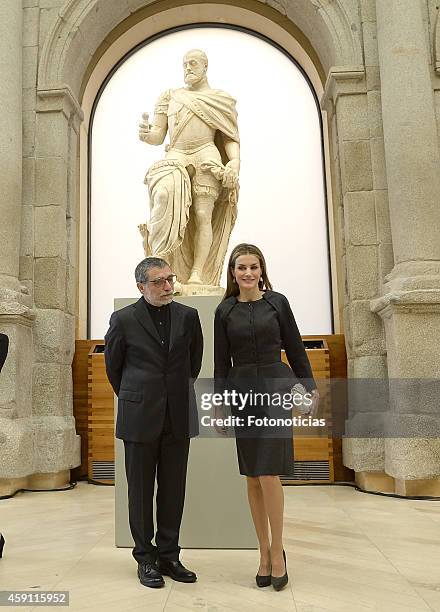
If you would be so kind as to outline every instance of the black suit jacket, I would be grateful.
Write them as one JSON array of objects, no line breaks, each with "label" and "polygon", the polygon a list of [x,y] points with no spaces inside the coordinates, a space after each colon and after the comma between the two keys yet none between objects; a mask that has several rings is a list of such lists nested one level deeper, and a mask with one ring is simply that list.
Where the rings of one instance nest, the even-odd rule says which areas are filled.
[{"label": "black suit jacket", "polygon": [[173,433],[176,438],[192,437],[198,434],[198,421],[193,382],[200,373],[203,349],[203,338],[197,310],[175,302],[170,303],[170,335],[168,353],[163,349],[156,327],[141,297],[137,302],[113,313],[110,320],[110,326],[105,338],[105,359],[107,375],[118,398],[118,412],[116,426],[116,437],[127,441],[142,442],[153,441],[159,437],[163,427],[167,405]]},{"label": "black suit jacket", "polygon": [[[288,300],[283,294],[267,289],[262,296],[276,311],[280,327],[280,333],[282,341],[282,347],[285,351],[291,368],[295,374],[309,391],[316,388],[310,363],[298,328]],[[226,319],[237,301],[236,296],[230,296],[221,302],[216,309],[214,326],[215,334],[215,378],[225,379],[231,366],[231,359],[229,353],[229,346],[224,324]],[[271,338],[259,338],[259,344],[266,347],[271,345]]]},{"label": "black suit jacket", "polygon": [[5,362],[8,352],[9,343],[9,339],[7,335],[0,333],[0,373]]}]

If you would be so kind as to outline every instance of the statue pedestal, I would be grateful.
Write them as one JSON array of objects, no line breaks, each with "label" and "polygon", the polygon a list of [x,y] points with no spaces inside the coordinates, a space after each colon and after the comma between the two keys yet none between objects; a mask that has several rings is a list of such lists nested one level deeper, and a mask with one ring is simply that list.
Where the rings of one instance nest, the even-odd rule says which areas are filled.
[{"label": "statue pedestal", "polygon": [[[185,504],[180,536],[180,544],[182,548],[218,548],[245,549],[258,547],[248,504],[245,477],[239,474],[234,438],[223,439],[198,437],[191,440],[188,468]],[[133,547],[133,542],[129,529],[128,516],[127,485],[125,473],[123,441],[116,439],[115,454],[115,544],[119,547]],[[213,374],[213,331],[214,311],[221,298],[220,296],[200,296],[176,297],[175,300],[198,309],[204,336],[204,355],[200,378],[211,378]],[[135,299],[115,299],[115,311],[135,301]]]},{"label": "statue pedestal", "polygon": [[[222,287],[214,285],[194,284],[182,284],[176,281],[175,286],[175,297],[198,296],[202,297],[211,296],[218,296],[220,297],[224,295],[225,291]],[[221,300],[219,300],[215,303],[217,303]]]}]

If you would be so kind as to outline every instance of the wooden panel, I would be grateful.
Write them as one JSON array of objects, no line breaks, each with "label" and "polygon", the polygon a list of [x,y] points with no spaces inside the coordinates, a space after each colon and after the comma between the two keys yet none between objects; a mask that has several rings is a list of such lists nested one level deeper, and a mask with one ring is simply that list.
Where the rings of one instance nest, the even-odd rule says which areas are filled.
[{"label": "wooden panel", "polygon": [[319,461],[330,460],[329,445],[329,440],[327,437],[323,438],[315,438],[311,436],[300,438],[294,435],[294,450],[295,460],[300,461]]},{"label": "wooden panel", "polygon": [[[330,379],[330,361],[329,350],[326,341],[321,337],[315,337],[322,341],[323,348],[306,349],[313,374],[320,390],[320,399],[319,416],[326,419],[326,427],[294,427],[293,435],[294,441],[294,457],[295,461],[328,461],[329,465],[329,480],[333,482],[333,442],[331,434],[331,404],[329,394],[320,382],[321,381]],[[283,362],[289,363],[283,350],[282,355]],[[300,416],[295,411],[294,416]]]},{"label": "wooden panel", "polygon": [[[329,349],[330,367],[331,379],[337,378],[342,379],[347,378],[347,363],[345,343],[345,336],[342,334],[334,334],[332,335],[309,335],[303,336],[303,340],[312,340],[322,338],[325,340]],[[354,481],[354,471],[344,466],[342,460],[342,442],[340,438],[333,438],[334,476],[336,481]],[[338,403],[333,402],[332,407],[332,418],[334,422],[337,419],[344,420],[347,413],[347,398],[342,401],[338,397]]]},{"label": "wooden panel", "polygon": [[73,387],[73,414],[76,424],[76,430],[81,439],[81,465],[72,470],[72,478],[76,479],[87,476],[88,470],[88,354],[92,345],[97,342],[94,340],[77,340],[75,343],[75,353],[72,365]]},{"label": "wooden panel", "polygon": [[[302,437],[300,428],[296,428],[294,434],[294,447],[295,461],[310,461],[329,460],[330,480],[343,481],[354,481],[354,472],[343,465],[342,460],[342,445],[341,438],[332,438],[332,426],[336,418],[344,422],[347,410],[346,398],[338,398],[338,402],[332,400],[330,393],[323,393],[321,388],[319,416],[325,416],[328,428],[316,428],[316,437],[310,435],[312,432]],[[347,367],[345,341],[343,333],[333,335],[307,335],[302,337],[303,340],[322,340],[326,349],[306,349],[314,376],[317,381],[321,380],[347,377]],[[325,442],[322,437],[327,438],[328,447],[326,456]],[[283,353],[283,360],[287,361]]]},{"label": "wooden panel", "polygon": [[[92,344],[88,357],[89,370],[88,383],[89,414],[88,423],[89,440],[88,457],[88,473],[89,479],[93,480],[93,462],[100,461],[114,461],[114,397],[113,390],[106,376],[104,354],[94,352],[97,345],[103,345],[103,341]],[[110,483],[114,481],[104,479],[99,482]]]},{"label": "wooden panel", "polygon": [[[105,372],[104,356],[101,352],[89,356],[91,349],[98,344],[104,345],[102,340],[78,340],[76,344],[76,349],[73,367],[74,393],[74,414],[77,425],[77,431],[81,438],[81,475],[91,474],[91,461],[114,461],[114,417],[113,392]],[[316,428],[316,436],[300,436],[300,432],[295,433],[295,459],[305,461],[324,460],[325,451],[330,462],[330,476],[336,480],[354,481],[354,472],[342,465],[342,445],[340,439],[332,438],[330,433],[325,432],[320,428]],[[303,336],[303,340],[324,340],[325,349],[311,349],[307,351],[315,378],[320,379],[347,377],[347,367],[344,334],[334,335],[311,335]],[[333,414],[331,398],[321,396],[320,415],[324,412],[330,426],[335,416],[345,419],[346,405],[338,404],[339,415]],[[90,378],[87,373],[89,358],[91,369]]]},{"label": "wooden panel", "polygon": [[[345,338],[344,334],[333,334],[322,336],[303,336],[304,340],[311,340],[321,337],[325,339],[329,348],[330,362],[330,372],[332,378],[347,378],[347,355],[345,347]],[[335,481],[343,481],[354,482],[354,472],[342,464],[342,440],[339,438],[333,438],[334,467],[335,471]],[[343,398],[339,397],[337,403],[333,402],[332,406],[333,412],[333,420],[338,419],[344,422],[347,412],[347,397]]]}]

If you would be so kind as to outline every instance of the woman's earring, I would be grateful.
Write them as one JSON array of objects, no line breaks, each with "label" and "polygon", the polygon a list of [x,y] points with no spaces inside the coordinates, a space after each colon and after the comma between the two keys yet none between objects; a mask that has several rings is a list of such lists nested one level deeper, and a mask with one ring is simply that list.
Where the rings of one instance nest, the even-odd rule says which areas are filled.
[{"label": "woman's earring", "polygon": [[236,283],[236,279],[234,275],[233,278],[233,283]]}]

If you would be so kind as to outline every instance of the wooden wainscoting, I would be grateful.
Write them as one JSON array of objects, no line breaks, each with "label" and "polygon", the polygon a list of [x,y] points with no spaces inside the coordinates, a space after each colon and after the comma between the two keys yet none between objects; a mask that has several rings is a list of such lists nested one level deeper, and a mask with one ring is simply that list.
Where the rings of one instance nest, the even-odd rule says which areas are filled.
[{"label": "wooden wainscoting", "polygon": [[89,394],[88,433],[89,438],[88,445],[88,479],[105,484],[114,484],[114,393],[106,375],[104,355],[103,351],[104,347],[104,341],[98,341],[91,346],[88,356],[88,390]]},{"label": "wooden wainscoting", "polygon": [[87,477],[88,473],[88,425],[89,403],[88,376],[88,356],[91,346],[96,344],[97,340],[77,340],[75,343],[75,353],[72,366],[73,386],[73,413],[76,423],[76,431],[81,439],[81,464],[72,471],[72,478],[77,479]]},{"label": "wooden wainscoting", "polygon": [[[320,403],[318,417],[326,418],[326,427],[318,427],[314,429],[297,427],[294,430],[295,478],[283,481],[293,483],[308,482],[354,481],[354,472],[342,464],[342,443],[340,438],[333,437],[332,430],[335,419],[344,421],[347,408],[346,398],[337,397],[337,401],[332,395],[331,380],[336,378],[343,379],[347,377],[347,368],[345,344],[343,333],[333,335],[312,335],[302,336],[315,379],[320,391]],[[283,360],[287,362],[286,358],[283,352]]]},{"label": "wooden wainscoting", "polygon": [[[333,334],[320,336],[314,335],[303,336],[304,340],[323,338],[326,342],[329,349],[330,367],[330,374],[332,379],[347,379],[347,361],[345,343],[345,338],[343,334]],[[334,477],[335,481],[341,481],[354,482],[354,471],[343,465],[342,456],[342,442],[341,438],[333,437],[332,447],[333,453]],[[336,429],[343,430],[343,425],[348,411],[347,396],[341,397],[338,393],[337,402],[335,398],[331,398],[332,424],[338,421]]]},{"label": "wooden wainscoting", "polygon": [[[114,395],[105,373],[104,354],[96,351],[97,347],[105,345],[102,340],[78,340],[73,364],[74,416],[76,420],[77,432],[81,437],[81,466],[72,473],[73,477],[87,476],[91,480],[109,484],[113,482],[111,475],[114,468]],[[295,460],[298,472],[303,478],[298,478],[293,482],[310,481],[318,482],[345,481],[354,481],[354,472],[342,465],[342,449],[341,440],[332,437],[331,426],[335,417],[334,407],[331,396],[324,393],[321,397],[319,414],[325,416],[328,424],[327,429],[317,428],[317,436],[300,436],[300,431],[295,432]],[[346,378],[347,370],[344,337],[341,333],[336,335],[313,335],[303,336],[304,342],[314,341],[323,343],[321,349],[307,349],[315,379],[324,381],[333,378]],[[338,397],[338,418],[344,418],[346,408]],[[318,478],[326,471],[326,478]]]}]

